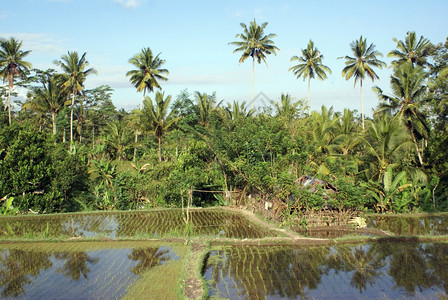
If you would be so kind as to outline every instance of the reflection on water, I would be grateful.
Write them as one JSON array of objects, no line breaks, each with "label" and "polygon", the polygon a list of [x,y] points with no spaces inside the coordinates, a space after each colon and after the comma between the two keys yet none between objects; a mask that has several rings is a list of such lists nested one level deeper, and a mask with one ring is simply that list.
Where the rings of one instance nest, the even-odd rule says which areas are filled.
[{"label": "reflection on water", "polygon": [[111,238],[140,236],[138,235],[158,237],[170,235],[192,235],[196,234],[236,238],[260,238],[268,235],[268,231],[259,228],[237,213],[218,210],[191,211],[191,220],[187,227],[183,220],[181,210],[162,210],[160,211],[140,211],[84,214],[65,214],[45,216],[0,217],[0,237],[27,237],[31,238],[48,237],[62,237],[66,236],[75,237],[104,237]]},{"label": "reflection on water", "polygon": [[138,275],[158,265],[164,264],[170,260],[176,260],[180,258],[168,247],[153,247],[152,248],[112,249],[92,251],[63,252],[57,251],[51,252],[27,251],[16,249],[0,250],[0,294],[2,299],[14,298],[41,299],[114,299],[120,298],[125,294],[128,287],[138,279]]},{"label": "reflection on water", "polygon": [[448,214],[440,214],[438,215],[429,215],[401,216],[397,215],[383,216],[370,216],[366,217],[367,227],[388,231],[398,235],[448,235]]},{"label": "reflection on water", "polygon": [[275,246],[273,247],[231,246],[212,252],[208,260],[204,275],[209,284],[210,296],[236,299],[295,298],[338,299],[369,298],[398,298],[402,299],[411,297],[437,299],[448,296],[448,243],[430,243],[424,244],[416,242],[400,243],[387,241],[366,245],[301,248]]}]

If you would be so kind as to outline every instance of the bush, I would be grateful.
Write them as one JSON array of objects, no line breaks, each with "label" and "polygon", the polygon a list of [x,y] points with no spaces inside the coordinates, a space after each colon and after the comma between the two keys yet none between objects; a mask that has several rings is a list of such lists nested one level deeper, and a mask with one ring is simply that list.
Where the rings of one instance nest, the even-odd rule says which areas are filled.
[{"label": "bush", "polygon": [[79,209],[76,198],[80,197],[82,193],[88,190],[88,183],[87,168],[78,155],[69,153],[62,145],[55,145],[51,136],[28,127],[14,125],[16,126],[4,128],[0,133],[0,148],[3,152],[0,156],[0,188],[2,195],[8,195],[15,198],[14,203],[22,212],[30,209],[41,212],[52,212],[71,211]]}]

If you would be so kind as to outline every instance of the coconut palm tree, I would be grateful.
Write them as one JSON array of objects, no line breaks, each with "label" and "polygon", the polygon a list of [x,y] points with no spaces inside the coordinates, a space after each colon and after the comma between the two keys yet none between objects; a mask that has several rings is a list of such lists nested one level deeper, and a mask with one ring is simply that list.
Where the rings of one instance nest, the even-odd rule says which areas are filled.
[{"label": "coconut palm tree", "polygon": [[429,133],[429,127],[427,124],[425,115],[420,109],[422,102],[427,94],[427,88],[425,84],[426,75],[421,66],[413,67],[412,61],[408,61],[397,68],[395,74],[391,78],[392,95],[387,95],[378,87],[373,88],[377,93],[379,98],[383,101],[378,112],[384,111],[388,111],[393,114],[400,114],[413,140],[420,165],[423,166],[423,161],[421,151],[418,146],[417,137],[427,137]]},{"label": "coconut palm tree", "polygon": [[167,81],[168,78],[164,76],[169,75],[168,70],[160,68],[165,64],[165,60],[160,58],[160,53],[154,57],[152,52],[149,47],[147,48],[143,48],[140,53],[135,54],[128,62],[136,67],[136,69],[127,72],[126,76],[130,77],[130,82],[134,85],[138,92],[143,92],[143,101],[147,91],[153,92],[155,88],[162,89],[158,81]]},{"label": "coconut palm tree", "polygon": [[228,120],[238,121],[239,120],[244,120],[252,116],[253,116],[254,112],[251,108],[250,110],[246,107],[246,103],[244,100],[241,104],[237,101],[233,101],[233,104],[228,103],[226,108],[225,109],[226,116]]},{"label": "coconut palm tree", "polygon": [[[136,67],[136,69],[127,72],[126,75],[130,77],[130,82],[134,85],[138,92],[143,92],[142,101],[142,106],[147,92],[153,92],[155,88],[162,89],[158,81],[166,81],[169,79],[164,76],[169,75],[168,69],[162,69],[162,67],[165,63],[165,61],[159,57],[161,53],[157,54],[154,58],[151,48],[147,48],[143,48],[140,53],[135,54],[135,55],[127,61]],[[140,133],[138,127],[135,130],[135,138],[134,157],[133,159],[135,162],[138,141],[138,137]]]},{"label": "coconut palm tree", "polygon": [[398,59],[391,62],[392,66],[396,67],[406,62],[412,63],[412,66],[419,66],[424,67],[428,65],[427,58],[430,54],[431,49],[431,45],[430,41],[422,36],[421,35],[417,42],[417,37],[414,31],[407,32],[406,37],[404,41],[398,40],[394,37],[393,40],[397,45],[397,49],[390,52],[386,56],[396,58]]},{"label": "coconut palm tree", "polygon": [[155,105],[151,98],[147,96],[144,101],[143,106],[141,117],[141,124],[144,129],[152,132],[158,141],[158,151],[159,161],[162,161],[161,150],[161,144],[162,138],[167,131],[173,128],[179,119],[179,117],[174,117],[174,111],[168,111],[171,99],[171,96],[167,96],[165,99],[164,93],[157,92],[155,96]]},{"label": "coconut palm tree", "polygon": [[220,105],[222,101],[220,101],[217,105],[216,102],[216,95],[215,91],[212,95],[208,95],[207,93],[200,93],[199,91],[195,91],[195,96],[197,104],[199,111],[199,124],[204,127],[208,127],[209,126],[211,113],[214,109]]},{"label": "coconut palm tree", "polygon": [[39,80],[42,85],[43,86],[34,88],[32,92],[30,101],[25,102],[22,108],[25,110],[29,110],[46,114],[50,113],[52,121],[52,129],[53,135],[56,135],[57,130],[56,123],[56,116],[65,106],[67,95],[63,90],[59,88],[59,83],[56,76],[53,72],[53,70],[48,70],[38,75]]},{"label": "coconut palm tree", "polygon": [[382,57],[382,54],[375,50],[375,45],[371,44],[367,48],[367,41],[361,36],[359,40],[353,41],[350,46],[352,51],[355,57],[345,56],[345,67],[342,71],[342,75],[347,81],[354,76],[354,86],[356,86],[357,81],[360,80],[361,102],[361,109],[362,127],[364,130],[364,111],[363,104],[362,83],[366,76],[370,77],[372,79],[372,83],[375,79],[379,79],[379,77],[371,67],[376,67],[381,69],[387,65],[376,57],[378,56]]},{"label": "coconut palm tree", "polygon": [[405,129],[400,115],[393,117],[387,113],[382,114],[378,114],[373,121],[368,121],[367,126],[367,130],[361,139],[365,147],[366,154],[364,158],[369,168],[366,170],[368,179],[377,178],[378,183],[383,180],[383,176],[387,169],[390,168],[394,169],[400,165],[405,155],[412,147],[412,141],[410,135]]},{"label": "coconut palm tree", "polygon": [[23,60],[32,50],[25,51],[21,50],[22,42],[15,39],[12,36],[9,40],[3,39],[0,40],[0,75],[3,79],[4,83],[8,82],[8,95],[7,99],[8,117],[8,124],[11,125],[11,93],[14,86],[14,78],[17,76],[24,78],[29,71],[32,66],[29,62]]},{"label": "coconut palm tree", "polygon": [[88,68],[89,63],[86,59],[86,51],[80,58],[76,51],[72,52],[68,51],[68,53],[62,56],[60,60],[55,60],[54,62],[57,66],[61,67],[64,73],[61,76],[62,86],[71,92],[72,96],[71,106],[70,123],[70,142],[73,143],[73,116],[75,100],[78,95],[78,93],[82,93],[84,90],[84,83],[88,75],[93,74],[97,74],[96,70],[92,68]]},{"label": "coconut palm tree", "polygon": [[235,41],[228,44],[238,46],[232,53],[243,52],[240,58],[239,62],[242,63],[249,57],[252,57],[253,61],[252,68],[252,109],[254,109],[254,73],[255,59],[260,64],[262,60],[267,66],[266,60],[266,56],[272,53],[276,56],[276,51],[281,49],[276,47],[271,39],[277,35],[272,33],[265,36],[264,31],[268,23],[266,22],[259,26],[254,18],[254,22],[250,22],[250,27],[243,23],[239,23],[243,29],[243,33],[235,35],[235,37],[240,39],[239,41]]},{"label": "coconut palm tree", "polygon": [[111,148],[115,150],[117,156],[115,157],[119,160],[126,158],[125,151],[126,147],[132,142],[132,131],[124,121],[113,120],[115,121],[110,122],[107,124],[106,133],[107,135],[106,142]]},{"label": "coconut palm tree", "polygon": [[307,96],[308,104],[308,112],[310,109],[310,80],[315,78],[316,75],[319,80],[325,80],[327,77],[326,71],[331,74],[331,69],[328,67],[322,64],[323,55],[319,51],[314,45],[313,41],[310,40],[306,49],[302,49],[302,57],[296,56],[291,57],[290,61],[298,61],[299,63],[288,70],[289,71],[293,71],[294,75],[298,78],[302,77],[303,80],[308,79],[308,98]]},{"label": "coconut palm tree", "polygon": [[350,154],[353,150],[357,149],[357,147],[361,142],[359,134],[359,126],[360,125],[356,124],[353,111],[345,108],[343,114],[338,116],[338,121],[335,125],[334,132],[335,136],[330,147],[332,155],[340,156],[338,155],[346,156]]}]

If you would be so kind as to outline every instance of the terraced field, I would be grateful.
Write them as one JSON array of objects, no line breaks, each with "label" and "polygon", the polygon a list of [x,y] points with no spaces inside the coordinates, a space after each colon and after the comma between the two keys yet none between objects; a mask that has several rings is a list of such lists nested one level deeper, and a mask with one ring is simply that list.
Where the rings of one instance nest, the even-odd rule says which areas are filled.
[{"label": "terraced field", "polygon": [[274,234],[265,228],[256,225],[237,212],[227,211],[219,209],[199,210],[191,210],[188,224],[184,221],[181,209],[163,209],[165,210],[142,211],[108,212],[80,214],[65,214],[32,216],[6,217],[0,218],[0,238],[4,239],[21,237],[26,238],[53,238],[76,237],[96,238],[100,237],[113,239],[118,238],[143,237],[150,238],[197,236],[223,237],[240,239],[249,238],[262,238]]},{"label": "terraced field", "polygon": [[422,299],[445,299],[448,294],[448,271],[448,243],[438,243],[400,242],[391,245],[387,243],[374,243],[362,245],[307,247],[276,246],[272,247],[236,246],[219,247],[212,250],[206,266],[204,276],[209,284],[209,297],[221,299],[277,299],[281,298],[296,299],[405,299],[413,298]]},{"label": "terraced field", "polygon": [[[338,239],[314,239],[301,237],[296,233],[279,229],[248,212],[223,209],[192,209],[188,225],[184,220],[185,215],[178,209],[163,210],[29,216],[0,217],[0,298],[5,299],[86,299],[200,299],[204,297],[215,299],[276,299],[280,298],[297,299],[306,298],[329,299],[366,298],[403,299],[408,298],[443,299],[448,297],[448,239],[443,233],[445,215],[411,220],[374,217],[368,226],[391,232],[389,237],[353,237]],[[438,235],[426,239],[408,234],[406,238],[392,236],[395,232],[422,232],[423,228],[429,228],[428,235]],[[390,220],[402,225],[391,225]]]}]

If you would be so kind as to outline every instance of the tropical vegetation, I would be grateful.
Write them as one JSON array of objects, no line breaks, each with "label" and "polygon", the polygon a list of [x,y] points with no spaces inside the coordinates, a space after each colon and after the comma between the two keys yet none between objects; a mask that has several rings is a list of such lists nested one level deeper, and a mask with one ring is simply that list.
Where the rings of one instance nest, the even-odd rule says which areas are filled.
[{"label": "tropical vegetation", "polygon": [[[69,51],[55,62],[60,70],[45,70],[31,69],[31,63],[24,60],[30,51],[21,49],[22,43],[16,39],[2,40],[0,46],[0,69],[5,85],[0,88],[0,200],[4,203],[3,211],[47,213],[86,210],[138,209],[163,206],[181,207],[188,198],[194,206],[233,205],[249,206],[271,202],[279,213],[287,209],[298,211],[326,209],[389,212],[443,211],[448,209],[448,101],[448,41],[436,45],[410,31],[402,42],[395,39],[398,48],[388,54],[394,58],[390,80],[390,93],[385,92],[386,84],[374,88],[378,95],[378,106],[372,117],[365,117],[362,109],[360,115],[354,110],[335,111],[333,107],[324,106],[318,111],[308,112],[309,99],[295,99],[286,93],[271,101],[269,105],[255,109],[242,101],[219,101],[215,92],[181,90],[178,95],[165,95],[163,85],[169,73],[163,66],[165,62],[148,47],[128,60],[134,69],[125,74],[138,92],[143,92],[143,107],[130,111],[116,108],[112,101],[113,90],[107,85],[87,90],[85,83],[96,70],[90,67],[85,55]],[[344,78],[360,82],[362,102],[362,84],[365,78],[379,79],[374,69],[385,67],[379,51],[362,36],[351,44],[352,56],[345,56]],[[241,24],[243,31],[232,44],[238,47],[233,52],[242,52],[240,63],[251,57],[254,62],[266,61],[266,56],[279,50],[272,40],[275,34],[264,34],[267,23],[258,25],[255,20],[248,26]],[[299,78],[310,80],[315,77],[325,79],[331,72],[322,62],[323,57],[311,40],[301,56],[293,57],[299,63],[289,69]],[[334,188],[305,188],[300,184],[303,178],[319,179]],[[13,90],[17,84],[28,91],[26,98],[19,98]],[[19,107],[11,107],[11,97],[16,97]]]}]

